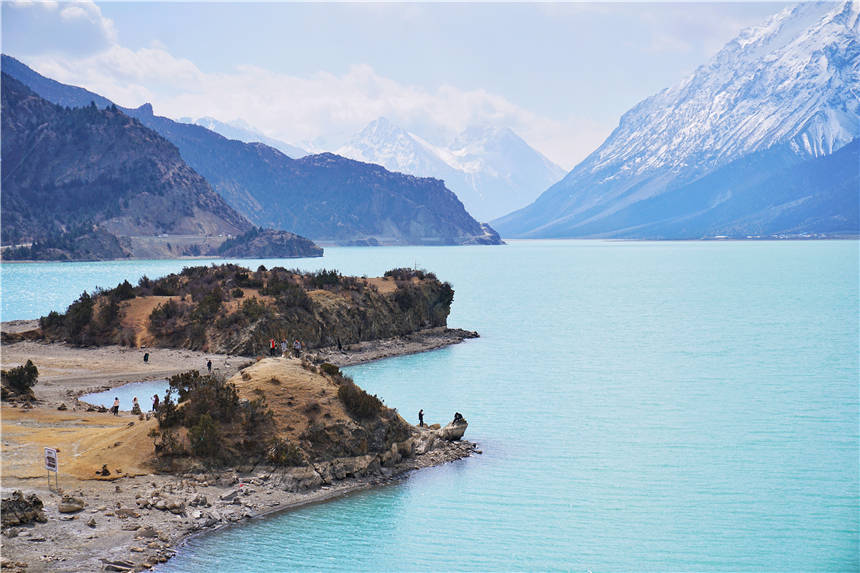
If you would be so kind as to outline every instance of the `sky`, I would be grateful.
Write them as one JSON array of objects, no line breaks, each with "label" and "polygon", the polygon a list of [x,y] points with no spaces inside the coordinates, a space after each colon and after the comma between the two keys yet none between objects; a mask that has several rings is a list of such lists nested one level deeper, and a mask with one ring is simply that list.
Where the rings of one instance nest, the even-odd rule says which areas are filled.
[{"label": "sky", "polygon": [[81,2],[69,3],[2,0],[2,50],[52,79],[87,88],[129,108],[152,102],[156,114],[174,118],[210,116],[224,122],[245,121],[264,134],[314,151],[335,150],[371,121],[383,116],[437,145],[445,145],[467,126],[488,124],[510,128],[560,166],[568,170],[599,146],[616,126],[621,115],[639,101],[683,80],[744,28],[760,24],[787,5],[778,2],[668,3],[381,3]]}]

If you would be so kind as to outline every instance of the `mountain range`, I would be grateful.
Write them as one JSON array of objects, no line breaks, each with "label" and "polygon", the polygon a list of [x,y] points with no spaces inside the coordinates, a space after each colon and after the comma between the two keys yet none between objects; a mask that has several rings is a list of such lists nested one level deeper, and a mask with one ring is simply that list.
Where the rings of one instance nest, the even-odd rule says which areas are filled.
[{"label": "mountain range", "polygon": [[446,146],[435,146],[419,136],[405,130],[385,118],[379,118],[369,124],[346,144],[337,150],[338,154],[358,160],[380,164],[393,171],[443,179],[447,187],[454,191],[469,211],[480,220],[490,220],[519,208],[534,200],[541,192],[564,176],[564,170],[531,147],[509,128],[474,126],[465,130]]},{"label": "mountain range", "polygon": [[3,251],[3,259],[86,260],[134,256],[148,258],[206,254],[227,256],[270,257],[322,256],[322,250],[307,239],[291,233],[258,229],[214,192],[207,182],[184,162],[174,145],[112,105],[100,110],[94,103],[84,107],[65,107],[50,103],[10,76],[2,72],[2,243],[12,247]]},{"label": "mountain range", "polygon": [[643,101],[624,114],[606,142],[530,205],[492,222],[504,237],[577,237],[688,238],[823,234],[828,236],[857,235],[860,230],[857,138],[860,134],[860,53],[858,24],[860,3],[849,1],[838,3],[803,3],[778,13],[761,26],[746,29],[685,80]]},{"label": "mountain range", "polygon": [[309,154],[306,150],[294,145],[267,136],[245,122],[240,120],[226,123],[208,116],[192,120],[188,118],[180,118],[179,122],[199,125],[230,139],[238,140],[247,143],[263,143],[280,151],[291,158],[299,158]]},{"label": "mountain range", "polygon": [[[381,167],[351,160],[331,154],[315,155],[294,159],[267,145],[228,139],[202,126],[179,122],[153,114],[152,105],[145,104],[136,109],[118,108],[175,145],[184,161],[207,181],[226,202],[258,226],[284,229],[317,240],[349,244],[499,244],[501,239],[490,227],[474,220],[456,197],[440,180],[393,173]],[[113,105],[109,100],[81,88],[65,85],[40,75],[11,57],[3,55],[2,66],[19,80],[47,99],[72,107]]]}]

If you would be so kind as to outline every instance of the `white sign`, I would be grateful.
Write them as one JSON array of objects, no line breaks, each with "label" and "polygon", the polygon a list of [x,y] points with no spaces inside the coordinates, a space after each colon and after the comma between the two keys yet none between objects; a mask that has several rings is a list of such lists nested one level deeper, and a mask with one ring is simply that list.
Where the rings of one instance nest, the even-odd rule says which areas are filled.
[{"label": "white sign", "polygon": [[48,471],[58,472],[58,465],[57,450],[50,448],[45,448],[45,466]]}]

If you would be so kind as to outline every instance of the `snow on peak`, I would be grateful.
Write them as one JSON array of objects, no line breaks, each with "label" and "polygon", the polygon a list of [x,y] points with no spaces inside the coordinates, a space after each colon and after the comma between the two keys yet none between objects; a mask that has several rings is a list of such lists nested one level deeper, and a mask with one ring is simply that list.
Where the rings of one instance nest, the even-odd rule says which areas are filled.
[{"label": "snow on peak", "polygon": [[622,116],[619,126],[600,148],[574,170],[586,169],[593,173],[605,169],[633,176],[666,167],[675,172],[694,164],[703,170],[723,165],[743,155],[785,143],[797,154],[811,156],[829,155],[860,135],[860,47],[858,41],[858,2],[848,0],[842,3],[803,3],[777,13],[763,25],[746,29],[685,80],[645,100]]},{"label": "snow on peak", "polygon": [[534,149],[507,127],[485,126],[470,126],[462,132],[447,146],[435,145],[382,117],[369,124],[336,152],[341,155],[362,161],[381,164],[390,170],[442,179],[450,189],[454,191],[472,214],[480,220],[489,220],[527,204],[550,185],[558,181],[564,174],[563,170]]}]

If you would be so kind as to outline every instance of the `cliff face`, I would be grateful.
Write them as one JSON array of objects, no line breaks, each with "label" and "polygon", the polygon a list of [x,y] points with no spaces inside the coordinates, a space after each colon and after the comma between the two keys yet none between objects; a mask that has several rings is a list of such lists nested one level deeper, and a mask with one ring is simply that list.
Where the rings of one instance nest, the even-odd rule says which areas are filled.
[{"label": "cliff face", "polygon": [[353,343],[408,334],[422,329],[445,326],[454,294],[450,284],[440,282],[433,274],[403,269],[391,271],[384,278],[368,279],[341,276],[335,271],[302,274],[281,268],[249,270],[232,264],[218,267],[196,267],[156,280],[143,279],[136,288],[127,283],[92,296],[86,293],[63,314],[52,313],[40,321],[46,338],[84,345],[117,344],[196,349],[253,356],[269,352],[269,340],[299,340],[308,348]]},{"label": "cliff face", "polygon": [[115,108],[98,109],[94,106],[70,109],[51,104],[8,75],[2,75],[3,242],[8,244],[43,240],[65,233],[85,222],[91,227],[78,234],[84,234],[96,226],[101,230],[117,236],[171,234],[205,235],[238,234],[250,229],[250,223],[225,203],[196,172],[186,165],[172,144]]}]

